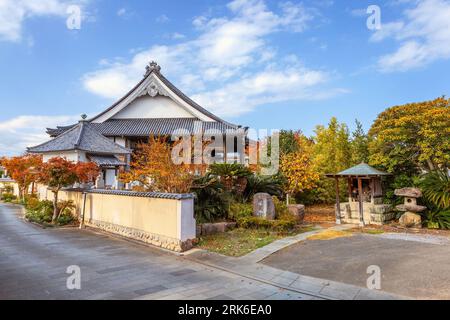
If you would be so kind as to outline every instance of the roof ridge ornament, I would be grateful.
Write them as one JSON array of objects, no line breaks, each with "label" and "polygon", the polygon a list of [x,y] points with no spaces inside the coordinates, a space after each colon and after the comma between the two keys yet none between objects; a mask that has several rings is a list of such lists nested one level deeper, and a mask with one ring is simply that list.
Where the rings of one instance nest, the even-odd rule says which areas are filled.
[{"label": "roof ridge ornament", "polygon": [[154,71],[158,73],[160,72],[161,68],[156,61],[151,61],[146,67],[146,72],[144,76],[148,76],[150,73]]},{"label": "roof ridge ornament", "polygon": [[138,93],[137,97],[139,97],[147,95],[153,98],[159,95],[168,97],[169,93],[158,83],[153,79],[152,79],[150,83],[149,83]]}]

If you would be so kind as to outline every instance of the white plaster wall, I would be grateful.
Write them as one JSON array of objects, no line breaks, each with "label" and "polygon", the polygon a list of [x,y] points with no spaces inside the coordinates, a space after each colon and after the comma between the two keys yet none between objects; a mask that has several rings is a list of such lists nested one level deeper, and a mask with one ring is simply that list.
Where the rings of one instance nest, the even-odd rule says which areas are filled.
[{"label": "white plaster wall", "polygon": [[61,157],[66,159],[70,161],[76,162],[80,161],[85,162],[86,160],[86,156],[84,152],[71,151],[68,151],[64,152],[57,152],[47,153],[43,154],[43,162],[46,162],[52,158],[57,157]]},{"label": "white plaster wall", "polygon": [[115,137],[115,142],[121,146],[124,147],[126,147],[126,138],[119,137]]},{"label": "white plaster wall", "polygon": [[105,177],[105,185],[108,186],[114,186],[116,182],[116,178],[115,169],[106,169],[105,172],[106,172]]},{"label": "white plaster wall", "polygon": [[196,238],[196,221],[193,215],[194,209],[194,199],[185,199],[177,202],[177,216],[178,222],[177,231],[178,237],[182,242],[187,240]]},{"label": "white plaster wall", "polygon": [[146,118],[193,118],[194,116],[174,101],[168,97],[162,96],[151,97],[149,96],[144,96],[137,99],[125,108],[112,117],[114,119],[123,119]]}]

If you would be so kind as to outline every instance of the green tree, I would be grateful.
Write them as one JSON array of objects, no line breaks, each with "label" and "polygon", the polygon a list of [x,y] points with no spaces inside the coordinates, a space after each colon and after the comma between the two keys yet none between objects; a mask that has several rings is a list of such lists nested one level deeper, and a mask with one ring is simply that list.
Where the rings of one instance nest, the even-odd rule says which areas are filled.
[{"label": "green tree", "polygon": [[380,114],[369,131],[370,140],[369,147],[371,164],[384,167],[388,172],[399,173],[415,174],[423,170],[433,170],[439,168],[448,168],[450,163],[450,100],[442,97],[434,100],[391,107]]},{"label": "green tree", "polygon": [[279,140],[279,144],[280,154],[284,155],[286,154],[293,153],[299,151],[300,146],[299,145],[299,140],[298,138],[304,134],[299,130],[296,131],[292,130],[282,130],[280,131]]},{"label": "green tree", "polygon": [[[309,192],[307,196],[316,202],[329,203],[334,202],[335,194],[334,181],[324,176],[328,173],[335,173],[343,170],[351,166],[351,146],[349,129],[345,123],[340,123],[334,116],[326,127],[321,125],[317,126],[315,132],[313,139],[315,143],[313,149],[313,162],[315,170],[320,174],[320,180],[316,183],[316,188]],[[342,181],[341,190],[343,197],[346,189],[344,181]]]},{"label": "green tree", "polygon": [[363,128],[362,123],[356,119],[355,121],[356,125],[356,129],[352,132],[351,149],[351,154],[352,164],[354,165],[358,164],[362,162],[369,163],[369,137],[365,132]]}]

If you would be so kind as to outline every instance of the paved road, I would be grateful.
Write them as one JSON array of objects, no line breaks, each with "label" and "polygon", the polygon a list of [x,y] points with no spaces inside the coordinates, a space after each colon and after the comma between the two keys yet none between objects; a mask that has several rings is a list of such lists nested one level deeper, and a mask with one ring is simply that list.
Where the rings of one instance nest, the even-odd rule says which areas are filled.
[{"label": "paved road", "polygon": [[329,240],[308,240],[291,246],[275,253],[264,260],[264,264],[277,268],[313,277],[317,277],[360,286],[365,286],[367,279],[367,266],[376,265],[381,268],[381,290],[405,296],[423,299],[450,299],[450,239],[441,237],[397,234],[367,235],[360,234],[350,237],[346,237]]},{"label": "paved road", "polygon": [[[22,212],[20,207],[0,203],[0,299],[183,299],[314,299],[314,296],[284,289],[275,286],[201,264],[163,251],[91,231],[74,229],[42,229],[26,222],[21,219]],[[69,274],[66,273],[68,266],[79,265],[81,272],[81,290],[68,290],[66,284]]]}]

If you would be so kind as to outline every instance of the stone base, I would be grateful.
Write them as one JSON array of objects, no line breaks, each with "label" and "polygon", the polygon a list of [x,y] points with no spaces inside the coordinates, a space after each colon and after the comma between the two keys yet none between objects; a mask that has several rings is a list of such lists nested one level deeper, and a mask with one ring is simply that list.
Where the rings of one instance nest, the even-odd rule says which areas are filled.
[{"label": "stone base", "polygon": [[401,226],[409,228],[422,228],[422,225],[421,216],[415,213],[411,212],[406,212],[400,217],[399,222]]},{"label": "stone base", "polygon": [[128,238],[150,244],[159,247],[173,251],[178,252],[182,252],[191,249],[193,246],[192,240],[182,241],[177,239],[155,234],[150,233],[140,230],[105,222],[93,220],[89,220],[91,221],[85,222],[85,225],[91,227],[100,229],[104,231],[119,235]]},{"label": "stone base", "polygon": [[[367,202],[363,202],[363,220],[366,225],[372,224],[377,225],[381,225],[395,218],[395,214],[392,210],[392,206],[385,204],[378,204]],[[349,202],[347,203],[341,203],[340,209],[341,213],[341,223],[360,224],[359,202]]]}]

